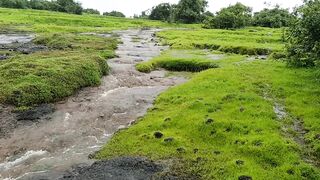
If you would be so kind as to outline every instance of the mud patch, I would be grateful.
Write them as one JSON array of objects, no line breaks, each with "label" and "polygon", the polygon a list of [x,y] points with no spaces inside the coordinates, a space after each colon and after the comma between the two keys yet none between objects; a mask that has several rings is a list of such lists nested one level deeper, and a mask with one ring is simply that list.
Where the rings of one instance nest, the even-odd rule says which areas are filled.
[{"label": "mud patch", "polygon": [[50,104],[43,104],[36,107],[23,111],[17,112],[17,119],[18,121],[27,120],[31,121],[38,120],[54,112],[54,106]]},{"label": "mud patch", "polygon": [[110,159],[112,160],[101,161],[95,162],[92,166],[88,167],[80,167],[82,166],[76,168],[72,171],[64,175],[60,180],[85,180],[89,179],[102,180],[108,179],[113,180],[123,179],[138,180],[143,180],[152,179],[155,175],[157,173],[163,170],[163,166],[156,163],[145,158],[135,157],[119,157],[121,158]]},{"label": "mud patch", "polygon": [[36,45],[31,41],[33,40],[35,36],[34,35],[14,34],[0,34],[0,52],[1,50],[3,51],[12,52],[12,53],[0,54],[0,60],[4,60],[9,58],[11,54],[17,53],[24,54],[28,54],[35,53],[35,52],[48,50],[49,49],[45,46],[41,45]]}]

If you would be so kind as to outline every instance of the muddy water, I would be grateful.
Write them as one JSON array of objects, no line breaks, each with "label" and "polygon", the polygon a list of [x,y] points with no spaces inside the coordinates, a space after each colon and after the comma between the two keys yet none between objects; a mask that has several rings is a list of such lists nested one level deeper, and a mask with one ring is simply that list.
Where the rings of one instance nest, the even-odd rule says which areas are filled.
[{"label": "muddy water", "polygon": [[0,44],[2,45],[16,43],[26,43],[30,42],[34,39],[34,35],[15,34],[0,34]]},{"label": "muddy water", "polygon": [[[140,73],[135,70],[134,65],[139,62],[148,60],[153,57],[158,56],[167,47],[156,46],[152,36],[155,30],[149,30],[143,31],[137,30],[117,31],[123,43],[118,47],[117,54],[120,57],[107,61],[111,68],[111,74],[103,78],[101,86],[93,88],[88,88],[81,91],[76,95],[56,104],[55,106],[56,110],[51,116],[50,120],[42,121],[39,123],[21,127],[15,130],[11,137],[4,139],[0,139],[0,179],[10,178],[17,179],[56,179],[60,177],[62,173],[73,165],[82,163],[91,164],[93,161],[88,159],[88,155],[96,151],[116,132],[120,129],[128,126],[139,117],[144,115],[151,106],[156,96],[171,86],[184,82],[184,78],[172,77],[166,77],[164,71],[157,71],[150,74],[146,74]],[[141,39],[138,43],[135,39]]]}]

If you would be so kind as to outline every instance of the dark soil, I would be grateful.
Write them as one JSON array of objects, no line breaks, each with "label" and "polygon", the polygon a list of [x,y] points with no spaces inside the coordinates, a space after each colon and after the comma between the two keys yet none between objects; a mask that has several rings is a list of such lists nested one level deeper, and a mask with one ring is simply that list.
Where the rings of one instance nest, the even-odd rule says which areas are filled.
[{"label": "dark soil", "polygon": [[86,179],[97,180],[143,180],[154,179],[157,173],[163,170],[162,166],[144,158],[136,157],[119,157],[121,158],[110,159],[112,160],[101,161],[95,162],[92,166],[88,167],[80,167],[82,166],[76,168],[72,171],[65,174],[60,180],[88,180]]}]

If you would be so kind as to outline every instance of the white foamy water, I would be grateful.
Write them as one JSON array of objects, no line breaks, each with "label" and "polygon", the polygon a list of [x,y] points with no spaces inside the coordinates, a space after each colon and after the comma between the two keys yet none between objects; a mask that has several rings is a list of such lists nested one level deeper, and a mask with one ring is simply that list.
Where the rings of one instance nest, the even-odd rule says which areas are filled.
[{"label": "white foamy water", "polygon": [[48,152],[46,151],[41,150],[39,151],[35,151],[31,150],[31,151],[26,152],[24,155],[17,159],[13,161],[8,161],[0,164],[0,170],[2,171],[7,170],[24,162],[29,159],[33,157],[45,155]]}]

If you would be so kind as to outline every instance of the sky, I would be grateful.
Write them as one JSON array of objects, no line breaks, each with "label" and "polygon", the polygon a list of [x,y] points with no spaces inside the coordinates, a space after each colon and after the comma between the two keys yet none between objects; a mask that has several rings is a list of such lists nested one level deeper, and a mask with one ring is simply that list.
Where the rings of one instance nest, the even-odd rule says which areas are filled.
[{"label": "sky", "polygon": [[[76,0],[82,4],[84,8],[91,8],[99,10],[101,12],[108,12],[114,10],[122,12],[128,17],[132,17],[135,14],[139,14],[143,11],[147,10],[156,5],[162,3],[176,3],[180,0]],[[302,0],[206,0],[209,2],[209,6],[207,10],[212,11],[210,12],[215,12],[222,8],[222,7],[226,7],[231,4],[235,4],[236,2],[240,2],[244,4],[253,8],[253,11],[259,11],[265,7],[266,7],[265,2],[272,5],[278,4],[282,7],[287,8],[292,8],[298,5],[302,4]]]}]

